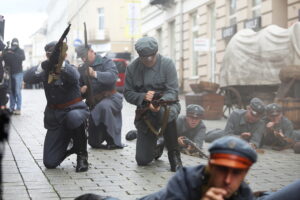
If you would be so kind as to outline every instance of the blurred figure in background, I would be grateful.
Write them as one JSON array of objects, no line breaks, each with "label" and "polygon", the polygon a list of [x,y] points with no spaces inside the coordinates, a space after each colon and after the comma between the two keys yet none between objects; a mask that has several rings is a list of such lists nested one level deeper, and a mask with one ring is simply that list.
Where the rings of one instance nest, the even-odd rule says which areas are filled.
[{"label": "blurred figure in background", "polygon": [[6,68],[5,70],[3,60],[3,56],[5,53],[5,46],[2,41],[1,39],[0,41],[0,109],[2,110],[6,109],[6,105],[8,101],[7,93],[8,87],[8,74],[6,72]]},{"label": "blurred figure in background", "polygon": [[11,44],[11,48],[10,48],[5,52],[4,57],[5,64],[8,68],[9,69],[10,81],[10,110],[13,114],[18,115],[22,114],[21,113],[22,97],[21,93],[23,78],[23,68],[22,63],[25,59],[25,55],[23,50],[19,46],[19,42],[17,38],[13,38]]}]

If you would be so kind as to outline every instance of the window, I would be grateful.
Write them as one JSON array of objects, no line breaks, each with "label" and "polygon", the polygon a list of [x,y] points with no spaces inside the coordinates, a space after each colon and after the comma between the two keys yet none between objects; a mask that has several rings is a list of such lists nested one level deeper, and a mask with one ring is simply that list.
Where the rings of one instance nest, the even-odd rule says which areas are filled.
[{"label": "window", "polygon": [[237,0],[229,0],[229,24],[231,25],[236,24],[236,10],[237,12],[236,8]]},{"label": "window", "polygon": [[160,28],[156,30],[156,32],[157,38],[156,36],[158,43],[158,50],[162,55],[162,29]]},{"label": "window", "polygon": [[104,16],[104,8],[98,8],[98,12],[99,22],[99,30],[104,30],[105,25]]},{"label": "window", "polygon": [[230,15],[232,15],[236,13],[236,0],[230,0]]},{"label": "window", "polygon": [[192,33],[192,45],[193,49],[192,50],[192,74],[193,76],[197,76],[198,74],[198,51],[195,50],[195,42],[194,42],[198,37],[198,32],[197,17],[197,13],[192,13],[190,17],[191,17]]},{"label": "window", "polygon": [[262,1],[260,0],[252,0],[252,17],[255,18],[253,17],[257,17],[261,16],[261,5]]},{"label": "window", "polygon": [[168,38],[170,38],[169,42],[170,46],[169,44],[170,49],[169,47],[170,51],[170,57],[175,63],[176,61],[176,47],[175,32],[175,21],[173,21],[169,23],[169,33],[170,37]]}]

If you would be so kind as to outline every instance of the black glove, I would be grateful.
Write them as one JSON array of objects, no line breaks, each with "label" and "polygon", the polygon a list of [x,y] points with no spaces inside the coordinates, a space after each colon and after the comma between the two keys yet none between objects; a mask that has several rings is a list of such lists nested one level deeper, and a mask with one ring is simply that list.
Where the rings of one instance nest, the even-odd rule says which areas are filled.
[{"label": "black glove", "polygon": [[41,65],[42,69],[46,71],[50,71],[52,66],[51,65],[49,61],[50,60],[46,60],[42,62]]}]

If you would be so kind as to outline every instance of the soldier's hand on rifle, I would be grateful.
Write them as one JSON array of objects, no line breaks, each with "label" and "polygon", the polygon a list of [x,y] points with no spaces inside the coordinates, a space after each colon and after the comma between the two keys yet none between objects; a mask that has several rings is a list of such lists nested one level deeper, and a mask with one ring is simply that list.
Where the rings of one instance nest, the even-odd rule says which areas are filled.
[{"label": "soldier's hand on rifle", "polygon": [[51,69],[51,65],[49,61],[50,60],[46,60],[42,62],[41,65],[42,69],[45,70],[50,70]]},{"label": "soldier's hand on rifle", "polygon": [[85,85],[81,87],[80,90],[81,94],[82,94],[86,93],[87,89],[87,86]]},{"label": "soldier's hand on rifle", "polygon": [[245,140],[249,140],[252,134],[249,132],[244,132],[242,133],[241,133],[240,137]]},{"label": "soldier's hand on rifle", "polygon": [[279,137],[284,138],[284,133],[283,135],[282,130],[274,130],[274,133],[276,137]]},{"label": "soldier's hand on rifle", "polygon": [[94,78],[98,77],[97,76],[97,72],[92,69],[94,68],[90,67],[89,68],[89,76],[93,77]]},{"label": "soldier's hand on rifle", "polygon": [[158,112],[160,110],[160,106],[157,107],[153,106],[154,105],[150,103],[149,105],[149,109],[153,112]]},{"label": "soldier's hand on rifle", "polygon": [[257,149],[257,146],[255,144],[251,143],[248,144],[254,149]]},{"label": "soldier's hand on rifle", "polygon": [[275,124],[274,122],[268,122],[266,125],[267,128],[273,128]]},{"label": "soldier's hand on rifle", "polygon": [[144,100],[148,101],[152,101],[153,97],[154,97],[155,91],[148,91],[144,97]]},{"label": "soldier's hand on rifle", "polygon": [[184,142],[184,138],[186,138],[184,136],[180,136],[179,138],[178,136],[178,144],[181,146],[186,146]]}]

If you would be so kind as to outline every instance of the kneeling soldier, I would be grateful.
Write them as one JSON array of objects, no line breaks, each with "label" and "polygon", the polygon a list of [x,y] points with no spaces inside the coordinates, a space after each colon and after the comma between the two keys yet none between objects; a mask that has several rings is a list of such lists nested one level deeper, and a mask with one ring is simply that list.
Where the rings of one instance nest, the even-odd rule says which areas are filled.
[{"label": "kneeling soldier", "polygon": [[[47,130],[47,132],[44,144],[44,150],[43,161],[46,168],[55,168],[69,155],[73,153],[77,153],[77,161],[76,172],[83,172],[88,170],[87,138],[85,133],[86,123],[89,113],[87,105],[82,101],[79,84],[79,73],[75,67],[66,61],[62,62],[61,71],[55,78],[53,72],[54,66],[49,60],[49,59],[55,48],[56,42],[51,42],[45,46],[46,55],[48,59],[38,66],[30,69],[26,75],[27,79],[35,82],[36,83],[43,82],[47,103],[44,114],[44,125]],[[67,150],[72,138],[73,142],[73,146],[71,150]],[[49,76],[52,76],[53,81],[49,81]],[[67,54],[64,54],[62,59],[64,60]]]}]

